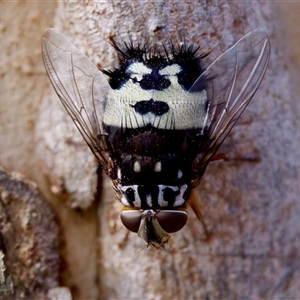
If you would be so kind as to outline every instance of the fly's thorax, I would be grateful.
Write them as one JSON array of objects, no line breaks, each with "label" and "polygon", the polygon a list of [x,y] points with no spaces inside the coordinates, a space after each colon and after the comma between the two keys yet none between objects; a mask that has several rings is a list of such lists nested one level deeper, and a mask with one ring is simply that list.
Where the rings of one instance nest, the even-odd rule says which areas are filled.
[{"label": "fly's thorax", "polygon": [[185,159],[181,158],[178,153],[173,153],[157,156],[134,154],[130,154],[126,153],[121,155],[121,159],[117,171],[117,188],[119,192],[121,202],[126,206],[148,209],[166,208],[182,206],[189,196],[189,180],[191,173],[190,166]]},{"label": "fly's thorax", "polygon": [[109,135],[107,142],[112,154],[115,168],[114,175],[115,186],[118,193],[120,201],[126,206],[147,209],[154,209],[178,207],[182,206],[190,196],[191,184],[195,176],[194,172],[193,163],[197,156],[198,150],[206,145],[207,137],[199,135],[197,130],[161,130],[149,126],[143,128],[133,129],[127,129],[108,128],[113,134]]},{"label": "fly's thorax", "polygon": [[150,208],[156,209],[159,208],[168,208],[182,206],[188,198],[190,191],[187,184],[181,186],[161,185],[139,185],[119,186],[118,188],[121,195],[121,201],[123,205],[128,206],[145,209]]}]

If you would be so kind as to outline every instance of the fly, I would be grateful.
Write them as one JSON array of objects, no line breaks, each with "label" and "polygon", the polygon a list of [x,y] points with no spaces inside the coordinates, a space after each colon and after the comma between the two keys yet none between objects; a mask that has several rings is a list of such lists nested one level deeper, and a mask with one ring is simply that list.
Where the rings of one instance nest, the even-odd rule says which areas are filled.
[{"label": "fly", "polygon": [[121,48],[113,44],[119,56],[119,66],[113,70],[100,70],[62,34],[54,29],[48,29],[43,36],[42,51],[44,64],[50,80],[59,98],[86,142],[98,160],[106,174],[110,177],[118,199],[125,207],[120,216],[126,229],[137,233],[148,244],[160,249],[169,239],[171,234],[183,228],[188,218],[185,209],[190,200],[192,189],[198,185],[208,165],[254,95],[260,84],[266,71],[270,55],[270,43],[268,37],[264,32],[256,30],[246,34],[209,66],[204,69],[202,62],[205,56],[197,54],[198,49],[186,44],[172,45],[160,51],[155,48],[127,43]]}]

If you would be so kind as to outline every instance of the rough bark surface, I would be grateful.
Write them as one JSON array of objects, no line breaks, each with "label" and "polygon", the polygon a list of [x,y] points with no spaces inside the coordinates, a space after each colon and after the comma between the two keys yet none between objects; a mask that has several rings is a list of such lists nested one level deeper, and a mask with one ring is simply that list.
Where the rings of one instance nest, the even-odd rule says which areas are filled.
[{"label": "rough bark surface", "polygon": [[[27,177],[36,181],[53,208],[59,221],[61,233],[62,278],[61,285],[69,287],[74,299],[295,299],[298,295],[300,280],[299,268],[300,228],[299,215],[300,211],[299,192],[300,142],[299,117],[300,109],[297,66],[297,55],[290,56],[288,34],[283,34],[281,19],[287,18],[287,8],[278,11],[278,4],[251,2],[207,1],[128,1],[121,1],[59,3],[54,19],[54,3],[31,4],[1,3],[3,10],[13,11],[22,21],[12,29],[8,26],[11,16],[1,19],[1,43],[6,50],[1,57],[7,68],[0,64],[1,86],[1,124],[0,163],[10,170],[22,171]],[[46,79],[39,54],[42,32],[48,27],[54,27],[60,30],[98,65],[107,69],[113,66],[116,55],[109,43],[109,39],[138,41],[147,39],[151,43],[168,42],[170,37],[176,39],[184,33],[185,39],[199,45],[202,52],[212,49],[208,62],[231,46],[241,36],[256,28],[264,29],[270,36],[272,47],[271,61],[261,87],[243,116],[224,144],[222,150],[232,158],[227,162],[214,162],[210,164],[197,192],[204,219],[213,236],[209,241],[203,241],[203,229],[191,211],[187,227],[174,235],[165,251],[145,248],[143,241],[122,226],[118,217],[122,207],[115,199],[108,179],[98,180],[97,163],[50,88],[41,101]],[[39,31],[27,36],[27,22],[38,23]],[[26,49],[21,61],[16,59],[17,52]],[[23,31],[27,44],[21,44]],[[300,5],[289,10],[300,10]],[[297,43],[292,49],[299,49]],[[55,295],[55,289],[48,296]]]},{"label": "rough bark surface", "polygon": [[23,176],[18,173],[8,174],[0,168],[0,224],[1,242],[0,246],[1,260],[0,293],[1,299],[41,299],[46,298],[48,291],[59,286],[58,282],[60,261],[58,251],[58,227],[56,223],[54,215],[48,204],[37,189],[36,184],[26,181]]}]

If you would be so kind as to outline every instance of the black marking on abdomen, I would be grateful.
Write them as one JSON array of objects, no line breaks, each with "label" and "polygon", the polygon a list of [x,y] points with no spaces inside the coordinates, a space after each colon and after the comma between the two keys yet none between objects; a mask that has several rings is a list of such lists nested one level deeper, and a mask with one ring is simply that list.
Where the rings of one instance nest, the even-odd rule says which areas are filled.
[{"label": "black marking on abdomen", "polygon": [[135,111],[141,115],[144,115],[151,112],[152,113],[157,116],[161,116],[169,111],[169,105],[166,103],[162,101],[155,101],[153,99],[142,101],[137,102],[134,106],[133,104],[132,107],[134,107]]},{"label": "black marking on abdomen", "polygon": [[151,74],[147,74],[143,75],[143,77],[141,81],[139,81],[140,87],[144,90],[149,90],[153,89],[162,91],[163,90],[169,87],[171,84],[170,80],[166,78],[163,76],[158,75],[158,71],[155,69],[154,69]]}]

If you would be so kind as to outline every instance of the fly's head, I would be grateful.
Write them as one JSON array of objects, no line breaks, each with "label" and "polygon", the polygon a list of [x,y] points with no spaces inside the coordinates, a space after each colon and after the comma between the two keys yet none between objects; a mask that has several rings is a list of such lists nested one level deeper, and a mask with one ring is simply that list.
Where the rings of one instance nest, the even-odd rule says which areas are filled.
[{"label": "fly's head", "polygon": [[164,246],[168,241],[170,237],[170,234],[178,231],[182,229],[185,225],[188,219],[187,214],[184,210],[153,210],[149,209],[147,210],[123,210],[121,214],[121,218],[122,222],[127,229],[138,234],[147,244],[156,248],[160,248]]}]

